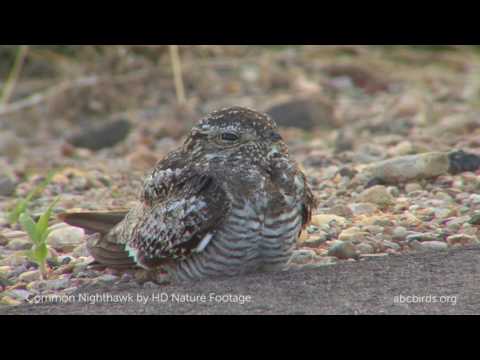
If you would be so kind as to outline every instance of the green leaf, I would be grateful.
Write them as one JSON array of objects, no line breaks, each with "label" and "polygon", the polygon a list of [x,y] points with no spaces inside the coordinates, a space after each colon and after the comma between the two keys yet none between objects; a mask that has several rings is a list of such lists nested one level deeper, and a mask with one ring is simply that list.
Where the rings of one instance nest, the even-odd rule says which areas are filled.
[{"label": "green leaf", "polygon": [[36,228],[36,233],[38,234],[39,240],[39,241],[43,243],[46,239],[48,235],[48,223],[52,213],[54,206],[58,203],[59,199],[59,197],[57,197],[51,204],[46,211],[42,214],[37,223],[35,226]]},{"label": "green leaf", "polygon": [[48,249],[46,243],[42,243],[33,250],[33,253],[36,260],[39,264],[44,262],[46,259],[48,255]]},{"label": "green leaf", "polygon": [[30,215],[29,215],[25,212],[20,215],[19,220],[20,223],[22,227],[28,234],[30,238],[34,243],[35,244],[37,244],[38,238],[37,232],[36,229],[36,225]]},{"label": "green leaf", "polygon": [[28,204],[26,200],[25,199],[21,199],[16,205],[13,210],[12,209],[9,215],[9,221],[12,225],[13,224],[17,223],[20,215],[24,212],[27,207]]}]

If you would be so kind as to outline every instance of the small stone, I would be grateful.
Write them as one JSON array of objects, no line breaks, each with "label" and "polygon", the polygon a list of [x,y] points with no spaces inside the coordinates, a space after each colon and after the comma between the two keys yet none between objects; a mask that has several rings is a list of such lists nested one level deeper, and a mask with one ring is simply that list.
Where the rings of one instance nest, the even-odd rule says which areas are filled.
[{"label": "small stone", "polygon": [[3,176],[0,176],[0,196],[3,196],[8,197],[14,194],[16,186],[15,182],[10,179],[10,177],[5,176],[1,175]]},{"label": "small stone", "polygon": [[386,240],[385,240],[382,242],[385,247],[397,251],[401,249],[401,246],[396,243]]},{"label": "small stone", "polygon": [[18,300],[25,301],[29,299],[33,294],[33,293],[27,290],[23,289],[16,289],[8,291],[8,294],[13,297],[13,298]]},{"label": "small stone", "polygon": [[6,296],[2,296],[0,299],[0,304],[6,305],[9,306],[16,306],[21,304],[23,303],[19,300],[12,298],[14,297]]},{"label": "small stone", "polygon": [[363,231],[364,230],[372,234],[378,234],[383,233],[384,229],[384,227],[383,226],[375,225],[367,225],[363,227]]},{"label": "small stone", "polygon": [[32,271],[28,271],[21,274],[18,278],[19,281],[22,282],[29,283],[38,280],[40,280],[41,276],[40,272],[39,270],[36,270]]},{"label": "small stone", "polygon": [[321,233],[317,235],[317,234],[311,238],[308,239],[302,242],[301,241],[301,245],[308,247],[317,247],[322,244],[326,242],[329,238],[328,234],[327,234],[323,232]]},{"label": "small stone", "polygon": [[52,231],[48,236],[47,241],[51,247],[59,251],[66,252],[72,251],[76,247],[84,242],[85,237],[84,230],[79,228],[70,226],[59,228]]},{"label": "small stone", "polygon": [[457,244],[466,245],[476,244],[479,243],[477,237],[468,235],[466,234],[456,234],[448,237],[447,238],[447,243],[452,246]]},{"label": "small stone", "polygon": [[441,250],[446,250],[448,247],[447,243],[439,241],[425,241],[420,244],[422,245],[423,249],[428,250],[436,250],[434,251]]},{"label": "small stone", "polygon": [[400,241],[405,239],[407,235],[407,230],[406,228],[401,226],[396,226],[398,227],[395,227],[392,233],[392,236],[394,240],[400,240]]},{"label": "small stone", "polygon": [[317,255],[316,255],[315,251],[311,250],[303,249],[299,249],[301,250],[295,250],[292,255],[288,263],[305,264],[303,263],[309,262],[316,258]]},{"label": "small stone", "polygon": [[338,237],[339,240],[345,242],[359,242],[363,241],[368,234],[366,231],[364,231],[357,227],[353,227],[346,229],[341,232]]},{"label": "small stone", "polygon": [[50,290],[59,290],[64,289],[69,287],[70,283],[70,279],[68,278],[60,278],[62,279],[48,280],[44,281],[44,282],[45,289]]},{"label": "small stone", "polygon": [[470,218],[469,223],[469,224],[474,225],[480,225],[480,213],[476,213]]},{"label": "small stone", "polygon": [[476,205],[480,204],[480,194],[472,194],[469,199],[470,201],[473,205]]},{"label": "small stone", "polygon": [[320,214],[312,217],[311,223],[316,226],[321,227],[323,226],[321,225],[329,225],[333,222],[335,222],[341,226],[344,226],[347,220],[343,217],[331,214]]},{"label": "small stone", "polygon": [[402,156],[411,154],[414,152],[414,148],[413,144],[409,141],[402,141],[395,146],[389,149],[389,154],[392,156]]},{"label": "small stone", "polygon": [[111,283],[113,283],[119,280],[119,277],[111,274],[104,274],[96,279],[96,282]]},{"label": "small stone", "polygon": [[358,258],[358,255],[354,245],[351,242],[347,241],[348,242],[342,241],[337,241],[332,243],[328,251],[327,255],[337,257],[335,258],[344,259],[354,259]]},{"label": "small stone", "polygon": [[454,231],[458,231],[460,228],[464,223],[468,223],[471,219],[471,217],[469,216],[463,216],[461,217],[455,218],[449,221],[445,224],[448,229]]},{"label": "small stone", "polygon": [[455,214],[455,211],[453,209],[443,208],[439,208],[434,210],[434,216],[438,219],[444,219],[450,217]]},{"label": "small stone", "polygon": [[369,244],[365,243],[361,243],[357,245],[356,244],[356,249],[359,254],[371,254],[375,252],[374,248]]},{"label": "small stone", "polygon": [[393,204],[394,200],[393,196],[389,193],[386,187],[382,185],[377,185],[363,191],[357,198],[362,202],[372,203],[377,205],[381,207],[385,207]]},{"label": "small stone", "polygon": [[405,186],[405,192],[408,194],[416,191],[420,191],[424,189],[423,188],[420,184],[416,183],[407,183]]},{"label": "small stone", "polygon": [[418,241],[423,242],[427,242],[435,240],[436,238],[435,234],[429,233],[415,233],[411,234],[406,237],[406,241],[409,242]]},{"label": "small stone", "polygon": [[8,249],[16,251],[25,250],[31,249],[32,245],[32,243],[30,239],[26,238],[16,238],[11,240],[10,240],[7,246]]},{"label": "small stone", "polygon": [[372,215],[379,210],[377,206],[375,204],[366,202],[364,203],[355,203],[349,204],[349,208],[351,211],[353,216],[368,215]]},{"label": "small stone", "polygon": [[22,254],[17,253],[13,253],[13,254],[1,260],[0,261],[0,266],[9,266],[16,267],[21,265],[27,262],[28,261],[26,256]]},{"label": "small stone", "polygon": [[148,289],[156,289],[160,286],[151,281],[149,281],[142,284],[143,288]]},{"label": "small stone", "polygon": [[84,243],[74,248],[72,255],[75,257],[86,257],[90,256],[86,243]]},{"label": "small stone", "polygon": [[68,142],[77,147],[86,148],[92,150],[97,150],[108,147],[112,147],[126,138],[131,129],[131,125],[129,121],[124,119],[120,119],[109,123],[98,126],[85,129],[80,133],[74,135],[69,138]]}]

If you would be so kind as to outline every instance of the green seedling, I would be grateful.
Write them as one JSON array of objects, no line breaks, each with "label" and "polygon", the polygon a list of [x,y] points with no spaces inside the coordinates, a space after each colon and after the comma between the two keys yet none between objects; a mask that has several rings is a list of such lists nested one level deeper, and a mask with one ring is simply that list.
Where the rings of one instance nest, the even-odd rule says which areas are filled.
[{"label": "green seedling", "polygon": [[50,172],[47,176],[45,180],[43,181],[28,194],[26,198],[19,200],[15,206],[10,212],[8,217],[9,221],[12,225],[16,224],[19,220],[20,215],[26,211],[30,203],[33,199],[35,197],[42,193],[43,191],[48,185],[51,181],[54,175],[54,172]]},{"label": "green seedling", "polygon": [[33,261],[39,265],[42,280],[46,274],[46,262],[48,254],[47,242],[47,238],[50,232],[48,225],[49,220],[52,215],[53,209],[60,199],[56,198],[44,213],[40,217],[36,223],[34,221],[30,215],[25,211],[20,214],[19,218],[19,222],[23,229],[26,231],[33,243],[31,250],[27,251],[27,256]]}]

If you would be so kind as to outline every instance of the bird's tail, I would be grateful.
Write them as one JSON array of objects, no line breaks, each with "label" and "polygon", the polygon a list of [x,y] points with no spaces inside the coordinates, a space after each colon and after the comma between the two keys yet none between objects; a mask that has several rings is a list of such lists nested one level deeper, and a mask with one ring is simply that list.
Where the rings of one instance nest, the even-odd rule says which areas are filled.
[{"label": "bird's tail", "polygon": [[88,234],[95,233],[106,234],[116,225],[123,220],[128,211],[121,210],[119,211],[103,211],[81,212],[67,212],[59,214],[58,217],[61,221],[73,226],[83,228]]},{"label": "bird's tail", "polygon": [[57,215],[60,220],[72,226],[83,228],[87,234],[92,234],[87,239],[87,248],[90,253],[98,263],[107,267],[122,269],[135,267],[135,262],[125,249],[125,244],[117,242],[117,237],[113,228],[123,220],[127,213],[126,209],[118,211],[103,211],[81,212],[68,212]]}]

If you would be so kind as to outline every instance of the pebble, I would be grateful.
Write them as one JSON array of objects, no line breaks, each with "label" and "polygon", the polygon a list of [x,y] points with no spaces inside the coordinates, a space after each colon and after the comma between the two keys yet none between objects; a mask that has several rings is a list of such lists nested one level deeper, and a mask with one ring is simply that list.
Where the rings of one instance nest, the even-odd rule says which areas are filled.
[{"label": "pebble", "polygon": [[341,232],[338,237],[338,241],[339,240],[343,242],[359,242],[363,241],[368,234],[366,231],[364,231],[358,227],[352,227],[347,229],[346,229]]},{"label": "pebble", "polygon": [[469,199],[470,201],[473,205],[476,205],[480,204],[480,194],[472,194]]},{"label": "pebble", "polygon": [[439,209],[434,209],[434,214],[435,218],[442,219],[444,219],[452,216],[456,212],[452,209],[444,208],[437,208]]},{"label": "pebble", "polygon": [[347,241],[334,241],[330,246],[327,253],[328,256],[332,256],[341,259],[354,259],[358,258],[358,254],[355,247],[351,242]]},{"label": "pebble", "polygon": [[113,283],[119,280],[119,277],[111,274],[106,274],[102,275],[97,278],[96,277],[96,282],[111,283]]},{"label": "pebble", "polygon": [[385,240],[381,243],[387,248],[392,249],[396,251],[400,250],[401,248],[401,246],[394,242],[388,241],[389,240]]},{"label": "pebble", "polygon": [[407,183],[405,186],[405,192],[408,194],[416,191],[420,191],[424,189],[423,188],[420,184],[416,183]]},{"label": "pebble", "polygon": [[355,203],[349,204],[349,208],[351,211],[353,216],[368,215],[372,215],[379,210],[377,206],[375,204],[366,202],[367,203]]},{"label": "pebble", "polygon": [[447,243],[439,241],[425,241],[421,243],[422,248],[426,250],[446,250],[448,247]]},{"label": "pebble", "polygon": [[407,234],[407,230],[406,228],[401,226],[398,226],[394,228],[392,234],[393,239],[398,240],[403,240],[406,238]]},{"label": "pebble", "polygon": [[448,230],[456,231],[459,230],[461,226],[465,223],[468,223],[471,219],[471,217],[469,216],[463,216],[451,220],[449,221],[445,224]]},{"label": "pebble", "polygon": [[316,258],[317,256],[315,251],[306,249],[302,249],[298,250],[295,250],[292,255],[289,261],[289,263],[303,264],[304,263],[309,262]]},{"label": "pebble", "polygon": [[26,250],[31,249],[32,245],[33,245],[31,240],[27,238],[16,238],[11,240],[10,240],[7,246],[8,249],[11,250],[17,251],[22,250]]},{"label": "pebble", "polygon": [[427,242],[435,240],[436,238],[435,234],[429,233],[412,233],[414,234],[407,235],[406,240],[407,242],[418,241],[423,242]]},{"label": "pebble", "polygon": [[344,226],[346,223],[346,219],[343,217],[337,215],[331,214],[319,214],[313,216],[311,222],[314,226],[322,227],[322,225],[329,225],[333,222],[335,222],[341,226]]},{"label": "pebble", "polygon": [[33,293],[27,290],[23,289],[16,289],[8,291],[8,294],[13,297],[13,298],[18,300],[25,301],[30,298],[33,294]]},{"label": "pebble", "polygon": [[466,234],[456,234],[448,237],[447,238],[447,243],[452,246],[457,244],[466,245],[476,244],[479,243],[477,237],[468,235]]},{"label": "pebble", "polygon": [[308,238],[304,241],[299,243],[302,245],[308,247],[317,247],[322,244],[326,242],[329,238],[328,234],[324,232],[323,232],[319,234],[316,234],[310,238]]},{"label": "pebble", "polygon": [[72,255],[75,257],[86,257],[90,256],[90,254],[87,248],[86,242],[74,248]]},{"label": "pebble", "polygon": [[70,226],[66,226],[58,229],[53,230],[49,235],[47,241],[51,247],[58,251],[67,252],[72,251],[76,247],[84,242],[85,239],[84,230],[79,228]]},{"label": "pebble", "polygon": [[14,194],[16,187],[16,186],[15,182],[10,179],[10,177],[4,176],[0,176],[0,196],[3,196],[8,197]]},{"label": "pebble", "polygon": [[40,272],[39,270],[35,270],[33,271],[28,271],[21,274],[20,275],[17,279],[21,282],[29,283],[38,280],[40,280],[41,276]]},{"label": "pebble", "polygon": [[380,207],[385,207],[393,204],[394,200],[393,196],[389,193],[386,187],[382,185],[377,185],[363,191],[359,196],[358,194],[358,199],[362,202],[372,203],[377,205]]},{"label": "pebble", "polygon": [[369,244],[365,243],[361,243],[357,245],[356,244],[356,249],[359,254],[371,254],[375,252],[374,247]]},{"label": "pebble", "polygon": [[472,225],[480,225],[480,213],[476,213],[472,216],[471,217],[468,222]]}]

